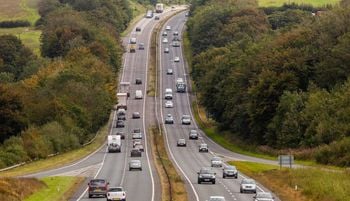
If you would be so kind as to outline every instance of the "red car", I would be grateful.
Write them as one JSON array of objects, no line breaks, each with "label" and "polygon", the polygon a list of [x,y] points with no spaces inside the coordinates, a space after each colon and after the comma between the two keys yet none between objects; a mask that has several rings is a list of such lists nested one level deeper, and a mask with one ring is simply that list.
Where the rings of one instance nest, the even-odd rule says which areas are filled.
[{"label": "red car", "polygon": [[88,190],[89,198],[92,198],[94,196],[101,196],[106,197],[106,196],[108,189],[109,182],[103,179],[92,179],[88,184]]}]

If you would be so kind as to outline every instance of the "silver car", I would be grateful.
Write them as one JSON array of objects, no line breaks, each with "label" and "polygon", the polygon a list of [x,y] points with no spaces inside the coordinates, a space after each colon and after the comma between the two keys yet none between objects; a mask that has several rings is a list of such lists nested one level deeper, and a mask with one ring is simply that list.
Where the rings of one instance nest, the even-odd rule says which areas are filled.
[{"label": "silver car", "polygon": [[169,48],[164,48],[164,53],[169,53],[170,52]]},{"label": "silver car", "polygon": [[240,188],[240,193],[250,192],[255,193],[256,193],[256,184],[255,180],[251,179],[244,179],[241,181]]},{"label": "silver car", "polygon": [[190,115],[182,115],[182,116],[181,120],[182,124],[186,125],[190,125],[191,124],[191,120]]},{"label": "silver car", "polygon": [[274,198],[271,193],[267,192],[259,192],[253,197],[254,199],[254,201],[274,201]]},{"label": "silver car", "polygon": [[190,130],[189,137],[189,139],[198,139],[198,134],[197,130]]},{"label": "silver car", "polygon": [[175,58],[174,56],[174,62],[180,62],[180,58],[176,56]]},{"label": "silver car", "polygon": [[167,75],[172,75],[173,73],[173,69],[169,69],[171,68],[167,69]]},{"label": "silver car", "polygon": [[165,102],[165,108],[173,108],[173,102],[170,100],[169,100]]},{"label": "silver car", "polygon": [[171,114],[167,114],[167,115],[165,119],[165,124],[174,124],[174,120]]},{"label": "silver car", "polygon": [[222,167],[223,163],[221,158],[216,156],[212,158],[211,161],[211,167]]},{"label": "silver car", "polygon": [[235,166],[226,166],[223,170],[223,178],[232,177],[237,179],[238,177],[238,172]]},{"label": "silver car", "polygon": [[186,147],[186,140],[184,139],[178,139],[177,144],[178,148],[180,146]]},{"label": "silver car", "polygon": [[129,171],[134,170],[132,169],[136,169],[142,171],[142,164],[140,160],[131,160],[129,163]]},{"label": "silver car", "polygon": [[162,43],[168,43],[168,39],[167,38],[163,38]]}]

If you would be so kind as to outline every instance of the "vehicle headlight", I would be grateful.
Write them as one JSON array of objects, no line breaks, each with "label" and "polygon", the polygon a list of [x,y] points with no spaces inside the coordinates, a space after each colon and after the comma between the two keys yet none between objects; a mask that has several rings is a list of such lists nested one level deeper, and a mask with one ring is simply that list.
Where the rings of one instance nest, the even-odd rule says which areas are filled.
[{"label": "vehicle headlight", "polygon": [[199,178],[202,178],[204,176],[200,175],[199,174]]}]

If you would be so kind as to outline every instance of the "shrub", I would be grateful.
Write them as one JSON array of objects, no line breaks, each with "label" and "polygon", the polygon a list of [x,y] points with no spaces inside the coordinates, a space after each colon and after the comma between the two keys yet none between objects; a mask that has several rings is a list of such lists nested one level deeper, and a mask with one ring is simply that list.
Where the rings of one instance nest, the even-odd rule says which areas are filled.
[{"label": "shrub", "polygon": [[1,21],[0,24],[0,28],[10,28],[23,27],[27,27],[31,26],[30,22],[26,20],[17,20],[13,21]]}]

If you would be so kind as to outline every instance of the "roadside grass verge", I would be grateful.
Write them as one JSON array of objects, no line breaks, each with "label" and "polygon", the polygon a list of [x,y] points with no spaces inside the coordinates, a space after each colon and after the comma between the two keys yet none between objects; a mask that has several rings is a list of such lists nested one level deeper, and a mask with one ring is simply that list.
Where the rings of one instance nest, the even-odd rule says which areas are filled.
[{"label": "roadside grass verge", "polygon": [[307,201],[311,200],[326,201],[346,201],[350,200],[350,191],[347,190],[350,185],[350,174],[349,170],[345,171],[340,171],[324,170],[316,168],[298,168],[294,169],[284,168],[280,170],[278,166],[269,165],[250,162],[240,162],[237,161],[228,163],[236,166],[238,170],[250,177],[255,179],[276,194],[282,201]]},{"label": "roadside grass verge", "polygon": [[46,187],[45,183],[37,179],[33,178],[0,178],[0,200],[7,201],[13,201],[24,200],[24,199],[40,189]]},{"label": "roadside grass verge", "polygon": [[[70,163],[72,163],[87,156],[95,151],[104,144],[110,123],[101,128],[97,134],[96,139],[90,144],[86,146],[79,149],[70,151],[66,153],[60,154],[43,160],[35,161],[19,167],[6,171],[0,173],[0,177],[13,177],[26,175],[38,172],[47,170],[61,167]],[[110,122],[112,121],[110,117]]]},{"label": "roadside grass verge", "polygon": [[41,179],[46,185],[46,187],[42,188],[38,191],[27,198],[26,197],[25,201],[62,201],[69,200],[69,199],[84,180],[84,178],[80,177],[48,177]]},{"label": "roadside grass verge", "polygon": [[258,5],[261,7],[277,6],[281,6],[286,3],[290,3],[303,4],[307,4],[320,7],[322,6],[339,4],[340,0],[258,0]]},{"label": "roadside grass verge", "polygon": [[143,5],[139,3],[138,2],[133,0],[128,0],[129,4],[132,11],[133,18],[129,23],[128,27],[121,33],[121,37],[124,37],[130,33],[138,21],[142,19],[144,17],[147,8]]},{"label": "roadside grass verge", "polygon": [[156,168],[160,176],[162,189],[162,201],[170,201],[174,200],[179,201],[187,201],[188,198],[184,183],[182,179],[176,170],[168,156],[166,147],[165,146],[164,137],[158,127],[154,126],[149,129],[149,133],[151,134],[152,144],[152,149],[153,155],[156,160]]}]

